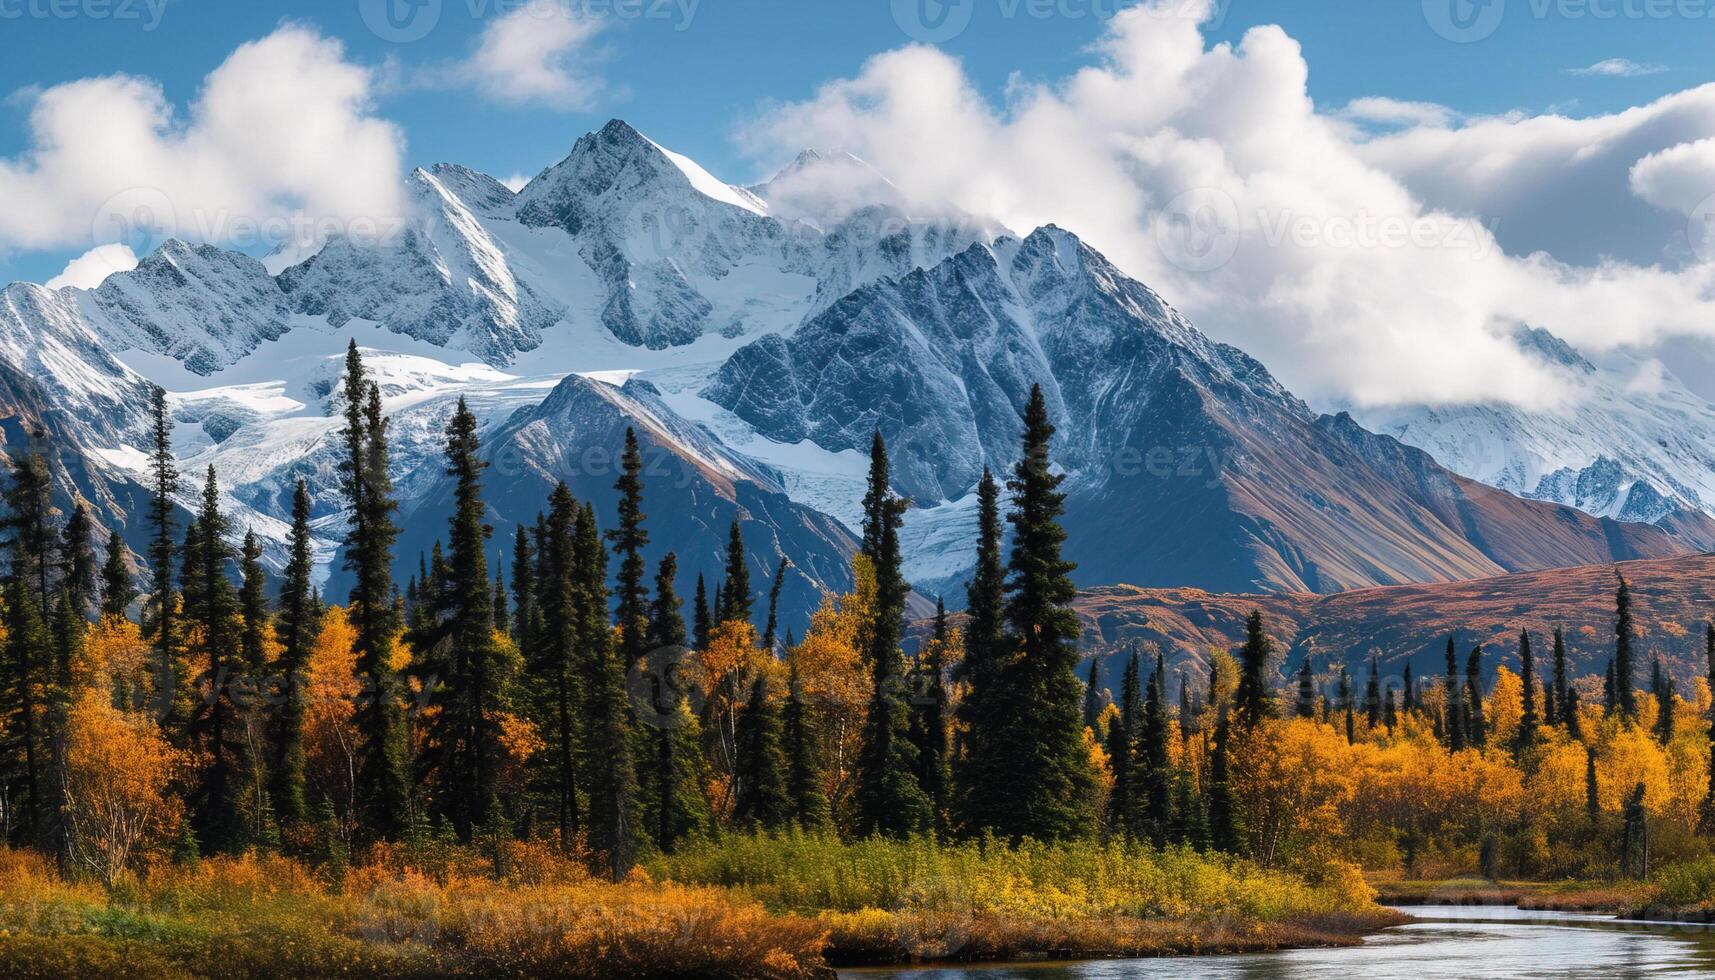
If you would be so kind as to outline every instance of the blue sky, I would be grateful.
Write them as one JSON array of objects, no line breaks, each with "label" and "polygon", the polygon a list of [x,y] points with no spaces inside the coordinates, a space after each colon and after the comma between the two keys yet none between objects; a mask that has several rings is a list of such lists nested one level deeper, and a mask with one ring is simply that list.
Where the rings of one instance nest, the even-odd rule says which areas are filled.
[{"label": "blue sky", "polygon": [[[576,136],[611,116],[621,116],[730,181],[751,179],[764,163],[747,157],[731,136],[734,128],[772,101],[804,99],[829,78],[853,75],[867,57],[911,41],[895,11],[940,0],[791,0],[686,0],[628,8],[591,0],[590,16],[612,23],[584,50],[605,82],[590,104],[569,110],[499,105],[468,90],[402,90],[383,95],[376,112],[404,127],[409,164],[454,160],[500,175],[531,173],[561,156]],[[1319,106],[1337,106],[1362,95],[1437,102],[1471,114],[1554,110],[1576,115],[1616,111],[1715,78],[1715,20],[1626,15],[1648,0],[1513,1],[1493,33],[1473,43],[1452,43],[1435,33],[1418,1],[1333,0],[1279,2],[1231,0],[1207,34],[1215,41],[1236,40],[1252,25],[1276,22],[1303,45],[1310,68],[1309,89]],[[443,0],[425,37],[398,44],[369,30],[361,0],[165,0],[162,8],[137,0],[95,0],[53,8],[48,0],[5,0],[0,28],[0,89],[11,94],[97,75],[125,73],[156,79],[180,108],[195,97],[205,75],[241,43],[263,37],[286,20],[303,22],[344,43],[351,60],[405,71],[467,57],[484,25],[509,8],[508,0]],[[967,0],[969,26],[940,46],[961,60],[971,80],[996,99],[1015,73],[1030,81],[1061,78],[1089,60],[1088,48],[1103,32],[1113,0],[1058,0],[1042,6],[1019,0]],[[0,267],[0,279],[45,278],[63,267],[68,250],[11,250]],[[0,157],[27,150],[26,98],[13,96],[0,110]],[[1664,69],[1629,77],[1570,74],[1567,70],[1611,59]]]},{"label": "blue sky", "polygon": [[[1303,394],[1332,402],[1511,400],[1540,407],[1555,400],[1554,380],[1510,341],[1516,325],[1542,326],[1592,355],[1623,348],[1651,366],[1715,350],[1715,0],[1149,0],[1145,8],[1105,0],[499,0],[0,0],[0,278],[89,284],[135,260],[106,230],[115,218],[172,210],[182,238],[236,215],[268,222],[282,215],[351,222],[400,212],[406,167],[456,161],[505,179],[526,177],[562,158],[578,136],[617,115],[731,182],[751,182],[804,146],[853,151],[892,178],[909,200],[991,216],[1020,231],[1051,221],[1072,229],[1218,336],[1253,352]],[[202,239],[262,255],[266,238],[223,223]],[[1218,263],[1184,248],[1213,215],[1222,237]]]}]

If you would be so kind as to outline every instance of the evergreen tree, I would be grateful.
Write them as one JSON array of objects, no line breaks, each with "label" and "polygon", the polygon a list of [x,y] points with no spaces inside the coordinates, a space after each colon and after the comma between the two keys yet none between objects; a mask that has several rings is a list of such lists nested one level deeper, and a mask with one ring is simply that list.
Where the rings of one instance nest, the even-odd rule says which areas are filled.
[{"label": "evergreen tree", "polygon": [[1519,643],[1521,664],[1522,700],[1522,708],[1517,737],[1517,745],[1521,748],[1528,746],[1535,737],[1538,721],[1535,698],[1537,686],[1533,655],[1528,630],[1521,629]]},{"label": "evergreen tree", "polygon": [[1575,715],[1571,711],[1572,703],[1568,676],[1566,650],[1561,629],[1557,627],[1554,632],[1553,661],[1553,683],[1557,720],[1564,725],[1570,726],[1576,723]]},{"label": "evergreen tree", "polygon": [[948,808],[951,794],[947,724],[946,652],[950,637],[944,604],[938,596],[936,616],[930,640],[919,654],[918,683],[913,686],[914,696],[911,708],[911,738],[917,754],[917,782],[931,805],[931,825],[937,834],[944,834],[948,826]]},{"label": "evergreen tree", "polygon": [[1246,627],[1247,637],[1239,655],[1241,670],[1238,686],[1234,694],[1236,716],[1235,721],[1242,729],[1252,729],[1264,719],[1275,717],[1275,706],[1272,691],[1267,679],[1268,664],[1272,653],[1272,641],[1264,631],[1260,610],[1253,610],[1248,618]]},{"label": "evergreen tree", "polygon": [[768,597],[766,624],[762,639],[762,648],[772,655],[776,647],[778,624],[778,602],[783,589],[785,573],[788,567],[787,559],[782,557],[779,561],[773,578]]},{"label": "evergreen tree", "polygon": [[996,771],[1009,790],[1002,793],[990,820],[998,836],[1013,839],[1027,836],[1047,842],[1081,836],[1092,829],[1095,777],[1082,735],[1076,642],[1082,630],[1071,604],[1076,590],[1069,576],[1075,566],[1063,558],[1064,475],[1053,472],[1048,451],[1054,431],[1040,386],[1034,386],[1025,413],[1021,456],[1007,485],[1012,503],[1008,519],[1013,528],[1006,614],[1017,653],[1002,668],[1002,692],[995,707],[996,749],[1010,743]]},{"label": "evergreen tree", "polygon": [[1133,775],[1138,766],[1136,747],[1143,710],[1139,656],[1135,651],[1127,661],[1122,677],[1120,711],[1109,727],[1107,749],[1114,781],[1109,800],[1109,825],[1119,829],[1127,836],[1134,836],[1135,820],[1139,805],[1135,797]]},{"label": "evergreen tree", "polygon": [[235,682],[243,670],[239,601],[233,590],[229,569],[233,553],[226,541],[229,525],[221,510],[213,465],[208,468],[201,509],[186,534],[183,550],[183,618],[189,634],[194,635],[203,655],[204,673],[197,681],[202,694],[196,700],[187,735],[198,756],[204,760],[191,794],[191,824],[204,853],[232,853],[247,843],[247,827],[240,810],[246,769],[256,761],[247,758],[239,706],[233,697]]},{"label": "evergreen tree", "polygon": [[553,806],[560,848],[571,850],[581,826],[577,720],[582,694],[578,664],[578,612],[574,597],[580,586],[575,567],[573,536],[580,509],[563,481],[550,494],[549,507],[537,545],[536,603],[540,626],[537,642],[526,653],[526,672],[532,680],[533,713],[547,746],[539,757],[534,781]]},{"label": "evergreen tree", "polygon": [[510,635],[512,631],[508,606],[508,595],[503,576],[497,568],[494,580],[494,585],[491,604],[493,627],[496,632]]},{"label": "evergreen tree", "polygon": [[1372,731],[1381,724],[1382,719],[1381,690],[1379,671],[1379,658],[1372,658],[1371,670],[1366,690],[1365,700],[1366,716],[1366,727]]},{"label": "evergreen tree", "polygon": [[811,718],[801,690],[796,653],[788,653],[788,689],[783,714],[786,766],[786,790],[792,818],[802,830],[815,830],[825,825],[829,818],[828,802],[821,788],[821,773],[815,759],[815,735]]},{"label": "evergreen tree", "polygon": [[1579,703],[1579,697],[1576,687],[1569,689],[1567,697],[1562,710],[1562,717],[1569,736],[1576,741],[1581,741],[1583,737],[1581,722],[1578,711]]},{"label": "evergreen tree", "polygon": [[1221,853],[1240,854],[1244,849],[1242,822],[1238,801],[1232,789],[1229,756],[1230,725],[1227,713],[1223,710],[1218,716],[1210,767],[1208,798],[1210,846]]},{"label": "evergreen tree", "polygon": [[1005,573],[1002,557],[1002,527],[999,506],[999,489],[991,472],[985,467],[977,488],[978,510],[977,555],[972,577],[967,586],[967,624],[964,636],[965,655],[959,667],[959,677],[967,687],[956,712],[964,730],[965,746],[955,770],[955,799],[961,830],[975,835],[994,825],[990,817],[1007,792],[999,768],[1007,734],[999,729],[999,703],[1003,697],[1002,674],[1011,650],[1005,635]]},{"label": "evergreen tree", "polygon": [[1484,716],[1481,680],[1481,664],[1482,648],[1480,644],[1473,647],[1468,657],[1466,667],[1466,690],[1465,695],[1466,717],[1465,729],[1467,738],[1472,745],[1480,747],[1486,744],[1486,724]]},{"label": "evergreen tree", "polygon": [[150,461],[152,491],[148,511],[151,536],[148,554],[153,589],[144,610],[144,634],[151,639],[154,710],[158,718],[172,728],[185,722],[189,698],[178,655],[178,601],[172,578],[177,549],[173,496],[178,486],[178,473],[171,447],[171,417],[167,409],[164,389],[157,386],[152,391],[152,427],[153,443]]},{"label": "evergreen tree", "polygon": [[1656,700],[1658,708],[1655,735],[1664,746],[1671,742],[1675,731],[1675,704],[1676,700],[1675,687],[1671,676],[1664,671],[1659,656],[1652,660],[1652,693]]},{"label": "evergreen tree", "polygon": [[274,716],[273,755],[269,768],[271,779],[270,792],[279,821],[286,826],[301,824],[309,818],[306,793],[306,756],[303,739],[307,709],[306,672],[320,624],[320,616],[312,591],[313,557],[310,524],[310,499],[305,481],[300,478],[295,485],[288,562],[283,572],[276,634],[280,649],[277,665],[280,685],[278,709]]},{"label": "evergreen tree", "polygon": [[1633,647],[1634,631],[1629,588],[1623,576],[1619,576],[1616,594],[1615,634],[1616,640],[1613,668],[1615,679],[1615,703],[1623,718],[1629,721],[1637,717],[1637,709],[1634,682],[1634,654]]},{"label": "evergreen tree", "polygon": [[577,640],[580,647],[585,701],[584,744],[588,759],[589,837],[591,848],[605,860],[605,869],[616,882],[630,871],[638,845],[638,789],[632,738],[629,726],[629,700],[625,686],[627,669],[615,644],[608,618],[607,561],[593,507],[586,503],[579,513],[574,533],[575,607]]},{"label": "evergreen tree", "polygon": [[1417,688],[1413,676],[1411,663],[1407,661],[1404,670],[1402,688],[1402,707],[1405,712],[1415,712],[1420,710]]},{"label": "evergreen tree", "polygon": [[1615,677],[1615,670],[1613,658],[1609,658],[1607,662],[1603,690],[1603,711],[1604,717],[1612,716],[1617,709],[1618,704]]},{"label": "evergreen tree", "polygon": [[1458,672],[1456,651],[1453,639],[1450,635],[1446,648],[1445,727],[1450,749],[1455,752],[1462,750],[1466,743],[1465,711]]},{"label": "evergreen tree", "polygon": [[1157,848],[1166,844],[1171,819],[1170,804],[1171,778],[1167,740],[1167,720],[1164,702],[1164,665],[1158,653],[1155,668],[1147,685],[1134,755],[1131,782],[1133,788],[1133,805],[1137,810],[1133,820],[1135,836],[1149,839]]},{"label": "evergreen tree", "polygon": [[339,464],[342,488],[351,511],[345,545],[345,567],[354,574],[346,612],[354,633],[353,647],[360,684],[365,688],[353,720],[358,731],[356,801],[358,824],[367,837],[395,838],[405,827],[408,797],[404,774],[404,728],[394,693],[393,649],[401,618],[393,600],[392,549],[398,533],[392,517],[396,509],[388,467],[387,421],[382,414],[379,388],[367,380],[355,340],[348,347],[342,386],[345,425],[341,432],[346,454]]},{"label": "evergreen tree", "polygon": [[649,595],[646,582],[647,568],[642,552],[650,538],[643,526],[645,518],[642,505],[644,463],[634,429],[628,426],[621,458],[621,472],[613,488],[618,494],[618,525],[605,533],[619,564],[614,592],[617,602],[616,615],[618,624],[621,661],[627,668],[636,663],[648,650],[646,639]]},{"label": "evergreen tree", "polygon": [[270,719],[266,701],[256,695],[264,693],[269,618],[266,577],[261,561],[261,545],[252,531],[247,530],[241,549],[239,605],[240,623],[240,663],[248,695],[239,705],[245,784],[243,811],[247,826],[247,841],[254,846],[278,844],[278,814],[269,792],[271,776],[268,766],[273,749],[269,734]]},{"label": "evergreen tree", "polygon": [[102,615],[106,617],[123,618],[137,594],[124,540],[116,529],[110,532],[107,548],[107,556],[102,571]]},{"label": "evergreen tree", "polygon": [[1599,817],[1600,809],[1596,761],[1598,756],[1594,745],[1586,747],[1586,766],[1585,779],[1586,811],[1588,819],[1593,822]]},{"label": "evergreen tree", "polygon": [[61,588],[72,608],[79,617],[87,617],[94,608],[97,595],[97,570],[92,544],[92,524],[87,506],[80,499],[63,529],[60,542]]},{"label": "evergreen tree", "polygon": [[698,728],[679,678],[687,636],[679,598],[676,592],[677,558],[671,551],[660,560],[654,584],[655,592],[650,608],[649,636],[653,716],[657,721],[651,736],[647,792],[643,793],[648,828],[658,847],[670,854],[680,841],[704,829],[711,819],[702,788],[703,763]]},{"label": "evergreen tree", "polygon": [[536,573],[534,548],[524,525],[518,524],[515,535],[512,571],[512,635],[515,647],[526,657],[533,647],[537,635],[535,630],[537,613],[533,580]]},{"label": "evergreen tree", "polygon": [[1398,710],[1396,704],[1396,697],[1395,690],[1390,684],[1386,690],[1383,709],[1383,724],[1390,734],[1394,731],[1398,723]]},{"label": "evergreen tree", "polygon": [[[1699,832],[1705,835],[1715,834],[1715,713],[1711,713],[1709,732],[1709,751],[1708,758],[1709,788],[1702,802],[1699,823]],[[1706,679],[1715,691],[1715,621],[1706,625],[1705,637]]]},{"label": "evergreen tree", "polygon": [[1311,668],[1310,658],[1307,653],[1299,670],[1297,698],[1295,709],[1297,717],[1307,719],[1314,719],[1316,698],[1314,684],[1314,679]]},{"label": "evergreen tree", "polygon": [[1354,721],[1355,709],[1353,690],[1349,674],[1346,667],[1342,664],[1339,686],[1339,707],[1344,717],[1345,733],[1348,744],[1355,742],[1355,725]]},{"label": "evergreen tree", "polygon": [[1096,730],[1102,707],[1100,680],[1100,656],[1092,655],[1086,683],[1084,687],[1083,710],[1083,722],[1085,727]]},{"label": "evergreen tree", "polygon": [[[23,842],[57,854],[59,820],[48,759],[51,736],[50,706],[45,703],[52,678],[55,643],[49,633],[48,574],[54,537],[49,522],[49,469],[34,437],[26,451],[12,460],[12,473],[5,495],[5,514],[0,523],[9,557],[4,610],[6,658],[10,676],[6,678],[6,713],[12,717],[12,739],[22,756],[7,774],[7,798],[10,806],[24,813],[21,829]],[[10,802],[23,797],[22,807]]]},{"label": "evergreen tree", "polygon": [[709,604],[704,577],[699,574],[694,598],[693,617],[695,647],[700,651],[706,651],[710,644],[714,623],[713,617]]},{"label": "evergreen tree", "polygon": [[878,431],[872,440],[868,490],[864,499],[863,548],[874,566],[877,584],[875,621],[870,633],[867,658],[872,671],[872,684],[858,756],[854,803],[859,836],[881,835],[903,837],[932,826],[931,803],[917,780],[918,753],[909,736],[909,709],[904,699],[905,675],[900,644],[908,585],[903,580],[898,532],[906,504],[892,494],[885,446]]},{"label": "evergreen tree", "polygon": [[768,692],[767,673],[763,672],[753,681],[748,700],[737,725],[736,754],[737,786],[733,814],[735,824],[749,829],[772,830],[787,826],[795,815],[786,780],[787,760],[782,745],[782,724],[779,712]]},{"label": "evergreen tree", "polygon": [[269,624],[266,575],[261,563],[262,551],[261,546],[253,531],[247,530],[242,545],[240,556],[240,582],[239,605],[241,629],[240,656],[244,671],[253,679],[259,679],[266,666],[267,629]]},{"label": "evergreen tree", "polygon": [[729,537],[726,555],[724,584],[718,589],[719,603],[717,622],[736,621],[751,622],[753,615],[753,598],[745,547],[742,536],[740,519],[735,515],[729,529]]}]

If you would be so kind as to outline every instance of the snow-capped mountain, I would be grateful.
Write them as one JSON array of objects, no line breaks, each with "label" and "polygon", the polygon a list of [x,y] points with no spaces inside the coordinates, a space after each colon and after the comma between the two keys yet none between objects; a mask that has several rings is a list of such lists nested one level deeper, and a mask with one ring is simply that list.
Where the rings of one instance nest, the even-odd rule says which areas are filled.
[{"label": "snow-capped mountain", "polygon": [[1560,370],[1564,402],[1546,410],[1530,411],[1499,404],[1446,407],[1410,406],[1353,411],[1363,425],[1425,450],[1453,471],[1523,496],[1565,504],[1594,515],[1653,524],[1688,510],[1715,514],[1715,405],[1691,392],[1661,364],[1614,353],[1595,364],[1544,330],[1528,329],[1518,332],[1520,344]]},{"label": "snow-capped mountain", "polygon": [[489,461],[488,496],[500,551],[561,479],[611,521],[615,462],[625,427],[636,428],[659,472],[646,473],[654,550],[678,550],[683,589],[718,571],[727,525],[736,517],[755,557],[759,589],[780,559],[788,560],[787,610],[797,616],[846,581],[870,431],[882,429],[895,457],[896,489],[916,503],[904,531],[912,579],[955,600],[972,552],[972,489],[983,468],[1009,464],[1030,384],[1044,385],[1060,432],[1054,453],[1069,475],[1071,551],[1084,581],[1332,591],[1361,584],[1452,579],[1578,562],[1681,553],[1715,540],[1715,522],[1679,516],[1659,527],[1627,524],[1489,490],[1344,417],[1317,416],[1245,353],[1207,338],[1157,296],[1064,230],[1050,226],[1019,238],[990,220],[911,203],[868,165],[845,154],[805,153],[769,182],[737,188],[615,120],[515,193],[479,172],[444,163],[409,175],[413,212],[385,235],[340,237],[259,260],[215,247],[170,242],[93,290],[14,284],[0,294],[0,368],[16,389],[0,429],[14,449],[34,427],[51,428],[66,474],[63,493],[97,501],[107,522],[136,529],[151,385],[168,389],[188,504],[206,467],[216,470],[237,528],[253,527],[277,552],[294,481],[310,484],[323,573],[333,573],[339,535],[337,380],[346,344],[356,341],[383,395],[404,525],[399,558],[408,567],[445,527],[444,427],[460,397],[478,414]]}]

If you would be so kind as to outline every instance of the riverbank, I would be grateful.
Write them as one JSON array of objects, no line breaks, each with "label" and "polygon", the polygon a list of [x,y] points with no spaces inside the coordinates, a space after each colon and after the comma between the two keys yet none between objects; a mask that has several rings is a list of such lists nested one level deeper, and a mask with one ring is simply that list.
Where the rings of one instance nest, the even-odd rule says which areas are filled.
[{"label": "riverbank", "polygon": [[1376,902],[1390,906],[1415,905],[1516,906],[1522,909],[1547,911],[1624,913],[1651,901],[1656,892],[1655,885],[1629,881],[1614,882],[1570,880],[1549,882],[1505,880],[1495,881],[1477,878],[1419,880],[1373,877],[1369,881],[1376,891]]}]

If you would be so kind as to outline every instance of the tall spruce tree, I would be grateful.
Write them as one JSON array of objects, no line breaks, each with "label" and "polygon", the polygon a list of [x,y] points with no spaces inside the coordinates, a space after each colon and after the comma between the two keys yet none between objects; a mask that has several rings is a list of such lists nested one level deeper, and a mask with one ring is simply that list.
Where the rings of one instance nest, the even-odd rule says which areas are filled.
[{"label": "tall spruce tree", "polygon": [[710,606],[704,577],[699,573],[693,603],[693,638],[696,649],[700,651],[706,651],[710,643],[714,626],[714,618]]},{"label": "tall spruce tree", "polygon": [[1454,752],[1462,750],[1466,743],[1464,700],[1462,696],[1462,685],[1459,679],[1457,657],[1454,638],[1450,636],[1446,648],[1446,676],[1444,698],[1445,726],[1449,747]]},{"label": "tall spruce tree", "polygon": [[1664,670],[1659,656],[1652,658],[1652,692],[1657,704],[1657,717],[1654,733],[1659,742],[1665,746],[1672,741],[1675,730],[1675,707],[1676,697],[1674,684],[1671,675]]},{"label": "tall spruce tree", "polygon": [[203,673],[196,681],[200,690],[187,732],[191,746],[203,761],[191,792],[192,827],[204,852],[233,853],[249,843],[249,827],[241,812],[245,773],[256,761],[248,757],[243,737],[241,712],[234,695],[239,676],[244,672],[239,602],[233,588],[229,566],[234,555],[226,540],[230,526],[220,510],[218,484],[213,466],[208,467],[200,512],[187,530],[183,551],[183,617],[188,633],[197,639]]},{"label": "tall spruce tree", "polygon": [[1134,651],[1127,661],[1122,676],[1119,710],[1109,727],[1107,749],[1114,782],[1109,799],[1108,823],[1127,837],[1134,837],[1135,820],[1138,807],[1133,776],[1138,766],[1136,747],[1143,710],[1143,702],[1140,661],[1138,653]]},{"label": "tall spruce tree", "polygon": [[788,647],[788,690],[782,714],[786,762],[786,789],[793,820],[802,830],[815,830],[826,825],[829,819],[829,805],[821,786],[822,774],[816,759],[816,743],[813,719],[803,696],[796,652]]},{"label": "tall spruce tree", "polygon": [[1487,728],[1484,711],[1482,691],[1482,646],[1478,643],[1469,653],[1466,664],[1466,687],[1464,696],[1465,718],[1465,735],[1471,745],[1481,747],[1486,744]]},{"label": "tall spruce tree", "polygon": [[603,869],[617,882],[630,871],[637,851],[641,827],[633,738],[630,730],[629,699],[625,685],[627,670],[613,636],[608,616],[607,559],[593,506],[586,502],[579,512],[574,532],[574,605],[585,708],[584,746],[588,759],[589,839],[591,848],[601,860]]},{"label": "tall spruce tree", "polygon": [[523,523],[516,526],[511,577],[513,614],[511,619],[512,635],[515,647],[527,657],[535,642],[536,614],[534,580],[536,574],[535,553],[530,536]]},{"label": "tall spruce tree", "polygon": [[1210,765],[1208,800],[1210,846],[1216,851],[1232,854],[1239,854],[1244,852],[1244,834],[1238,799],[1232,788],[1229,751],[1230,727],[1228,714],[1223,709],[1218,716]]},{"label": "tall spruce tree", "polygon": [[358,733],[355,815],[364,837],[394,838],[404,829],[409,801],[404,771],[405,735],[396,695],[392,665],[395,638],[401,624],[393,598],[392,551],[398,532],[392,516],[396,509],[388,467],[387,421],[382,413],[379,389],[368,380],[354,339],[348,348],[342,385],[345,424],[341,432],[345,453],[340,462],[341,486],[350,509],[344,562],[354,579],[347,605],[358,677],[364,691],[353,720]]},{"label": "tall spruce tree", "polygon": [[1366,722],[1366,727],[1372,731],[1379,726],[1382,720],[1381,687],[1379,671],[1379,658],[1372,658],[1370,674],[1366,688],[1365,702]]},{"label": "tall spruce tree", "polygon": [[1570,683],[1568,675],[1566,649],[1561,629],[1557,627],[1554,631],[1553,660],[1553,682],[1557,719],[1563,725],[1572,725],[1574,721],[1571,711]]},{"label": "tall spruce tree", "polygon": [[650,538],[644,527],[643,494],[644,463],[635,430],[628,426],[621,458],[621,472],[613,487],[618,494],[618,525],[605,533],[619,565],[614,589],[621,658],[627,667],[637,662],[647,651],[648,606],[647,567],[642,553]]},{"label": "tall spruce tree", "polygon": [[1521,749],[1528,746],[1534,738],[1539,724],[1536,707],[1536,695],[1537,683],[1532,650],[1528,630],[1521,628],[1519,644],[1521,665],[1522,699],[1522,706],[1517,735],[1517,746]]},{"label": "tall spruce tree", "polygon": [[1158,847],[1167,844],[1171,820],[1170,797],[1172,774],[1169,767],[1167,719],[1165,704],[1164,664],[1159,652],[1152,673],[1146,685],[1142,713],[1132,760],[1131,776],[1134,837],[1148,840]]},{"label": "tall spruce tree", "polygon": [[1012,652],[1005,635],[1005,571],[1002,559],[1002,533],[998,485],[986,466],[977,487],[978,509],[977,555],[972,577],[967,586],[967,621],[959,677],[967,686],[956,712],[964,731],[965,747],[954,770],[956,821],[964,832],[974,835],[994,826],[990,816],[1007,791],[997,771],[1006,735],[997,726],[998,703],[1002,697],[1002,671]]},{"label": "tall spruce tree", "polygon": [[1615,704],[1624,719],[1631,721],[1636,719],[1637,713],[1634,674],[1634,629],[1629,587],[1624,577],[1620,575],[1615,596],[1615,655],[1613,663],[1615,698]]},{"label": "tall spruce tree", "polygon": [[910,711],[905,699],[906,678],[900,646],[908,587],[901,572],[902,559],[898,534],[906,504],[891,492],[888,460],[885,445],[878,430],[872,439],[868,489],[864,499],[863,550],[874,566],[876,579],[875,619],[870,632],[867,659],[873,675],[858,755],[854,802],[857,833],[861,836],[879,835],[901,837],[927,829],[932,825],[931,803],[917,780],[918,753],[909,736]]},{"label": "tall spruce tree", "polygon": [[137,595],[136,589],[124,539],[116,529],[109,533],[106,558],[102,570],[102,603],[101,610],[103,617],[123,618]]},{"label": "tall spruce tree", "polygon": [[178,601],[174,585],[174,571],[177,548],[173,497],[178,487],[178,473],[171,446],[172,420],[167,408],[164,388],[154,387],[151,406],[153,443],[150,457],[151,495],[148,512],[151,535],[148,553],[153,588],[144,610],[144,631],[151,641],[152,653],[153,711],[169,729],[177,729],[187,721],[189,701],[187,680],[178,657],[179,626],[177,622]]},{"label": "tall spruce tree", "polygon": [[779,709],[770,694],[766,671],[755,678],[737,725],[736,758],[737,791],[734,798],[733,821],[740,827],[756,830],[774,830],[787,826],[794,818],[794,806],[788,792],[786,773],[787,761],[782,742],[782,725]]},{"label": "tall spruce tree", "polygon": [[81,617],[88,617],[95,607],[97,596],[97,570],[92,544],[92,523],[87,505],[78,499],[61,535],[59,554],[61,577],[60,587],[74,611]]},{"label": "tall spruce tree", "polygon": [[1259,724],[1263,719],[1275,717],[1275,704],[1271,686],[1268,682],[1267,673],[1273,648],[1272,641],[1265,632],[1260,610],[1253,610],[1247,619],[1245,643],[1240,651],[1240,676],[1235,694],[1235,722],[1240,728],[1248,730]]},{"label": "tall spruce tree", "polygon": [[1314,719],[1316,711],[1316,696],[1310,658],[1307,653],[1301,666],[1298,676],[1297,698],[1295,708],[1296,717],[1307,719]]},{"label": "tall spruce tree", "polygon": [[1411,664],[1408,660],[1404,668],[1402,684],[1402,710],[1406,712],[1415,712],[1419,710],[1418,694],[1416,684],[1414,680]]},{"label": "tall spruce tree", "polygon": [[735,516],[730,526],[724,573],[726,578],[718,590],[719,600],[717,622],[732,621],[752,622],[754,595],[753,595],[740,518]]},{"label": "tall spruce tree", "polygon": [[1349,744],[1355,742],[1355,707],[1353,689],[1349,673],[1346,667],[1342,664],[1338,691],[1339,697],[1338,707],[1344,719],[1345,737]]},{"label": "tall spruce tree", "polygon": [[49,470],[38,440],[32,438],[26,450],[12,459],[12,474],[5,493],[5,513],[0,522],[10,560],[7,576],[5,613],[7,666],[6,707],[13,720],[12,738],[20,757],[9,776],[8,797],[13,800],[23,797],[21,829],[23,842],[51,853],[57,853],[55,834],[59,823],[49,757],[51,738],[48,699],[55,645],[50,635],[48,575],[54,538],[50,527]]},{"label": "tall spruce tree", "polygon": [[1092,655],[1083,694],[1082,717],[1085,727],[1095,731],[1101,713],[1102,705],[1100,678],[1100,656]]},{"label": "tall spruce tree", "polygon": [[1049,445],[1055,432],[1040,385],[1034,386],[1023,417],[1022,453],[1007,484],[1012,504],[1007,518],[1013,529],[1013,545],[1009,561],[1006,615],[1018,651],[1002,669],[1002,693],[996,706],[997,746],[1011,743],[996,772],[1011,791],[1001,796],[992,819],[998,836],[1014,839],[1026,836],[1047,841],[1083,836],[1092,829],[1095,776],[1083,738],[1080,711],[1081,686],[1075,673],[1080,625],[1071,605],[1076,591],[1069,574],[1075,566],[1063,558],[1065,494],[1059,489],[1065,477],[1052,471]]},{"label": "tall spruce tree", "polygon": [[562,849],[572,850],[581,827],[578,718],[581,712],[582,690],[579,660],[577,591],[580,587],[575,561],[574,532],[580,510],[568,487],[562,481],[549,495],[549,507],[537,544],[536,602],[540,625],[536,643],[526,654],[526,673],[532,679],[533,714],[548,746],[539,756],[533,782],[552,805],[558,842]]},{"label": "tall spruce tree", "polygon": [[655,579],[649,626],[651,699],[654,728],[651,734],[652,756],[647,763],[648,791],[644,794],[648,828],[658,847],[671,854],[680,841],[705,829],[710,821],[709,808],[703,794],[703,760],[696,718],[690,709],[681,674],[687,636],[679,598],[676,592],[677,558],[671,551],[660,560]]},{"label": "tall spruce tree", "polygon": [[932,815],[931,827],[940,835],[948,829],[948,809],[951,796],[947,720],[946,655],[950,637],[944,604],[938,596],[936,616],[930,638],[920,653],[911,709],[911,737],[917,752],[917,780],[931,807]]},{"label": "tall spruce tree", "polygon": [[785,580],[785,574],[789,564],[786,558],[782,557],[778,562],[771,584],[768,596],[766,623],[762,639],[762,649],[775,655],[778,636],[778,607]]},{"label": "tall spruce tree", "polygon": [[304,727],[308,709],[307,670],[320,624],[320,613],[312,591],[313,557],[310,523],[311,503],[305,480],[299,479],[294,489],[288,560],[283,572],[276,629],[280,650],[276,666],[279,677],[278,708],[275,712],[272,741],[274,752],[270,765],[271,795],[279,821],[286,826],[300,825],[309,818],[306,779],[307,758],[304,745]]}]

